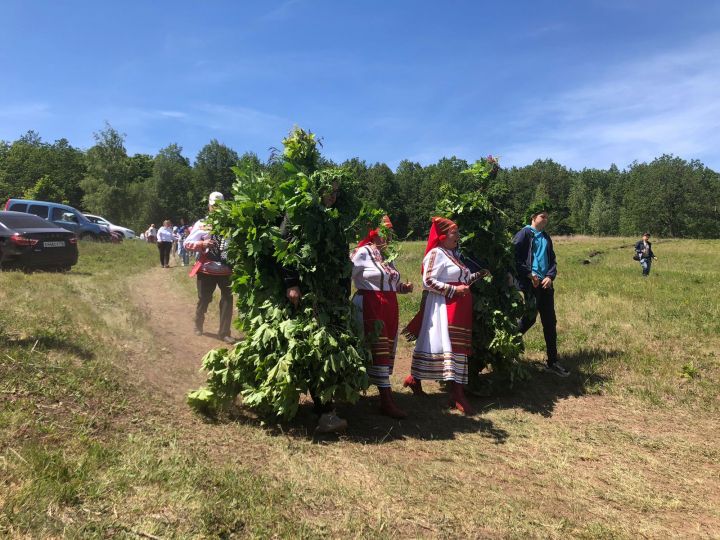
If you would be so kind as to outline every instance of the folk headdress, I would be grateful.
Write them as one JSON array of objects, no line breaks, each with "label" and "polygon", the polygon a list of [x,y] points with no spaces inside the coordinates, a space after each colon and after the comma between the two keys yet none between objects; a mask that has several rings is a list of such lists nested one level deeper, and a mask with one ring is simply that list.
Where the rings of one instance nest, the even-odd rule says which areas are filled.
[{"label": "folk headdress", "polygon": [[448,234],[452,228],[457,228],[457,224],[447,218],[439,217],[433,217],[425,252],[425,256],[432,249],[438,246],[442,241],[446,239]]},{"label": "folk headdress", "polygon": [[369,230],[367,235],[359,242],[357,248],[362,247],[373,242],[374,239],[380,236],[385,236],[383,233],[393,229],[393,226],[390,220],[389,216],[386,215],[382,218],[380,227],[373,229]]},{"label": "folk headdress", "polygon": [[[446,239],[449,232],[454,228],[458,227],[456,223],[446,218],[440,217],[433,217],[431,226],[426,246],[425,255],[434,248],[439,246],[442,241]],[[424,263],[421,267],[421,274],[424,274]]]}]

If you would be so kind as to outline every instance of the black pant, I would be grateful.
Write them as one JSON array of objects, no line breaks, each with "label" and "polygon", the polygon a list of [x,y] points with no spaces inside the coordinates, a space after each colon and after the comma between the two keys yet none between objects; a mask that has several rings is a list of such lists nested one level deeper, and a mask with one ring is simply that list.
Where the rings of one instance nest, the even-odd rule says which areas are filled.
[{"label": "black pant", "polygon": [[159,250],[161,266],[166,267],[164,266],[169,266],[169,262],[170,254],[172,246],[172,242],[158,242],[157,245]]},{"label": "black pant", "polygon": [[201,273],[197,273],[197,284],[198,300],[195,317],[195,325],[196,329],[202,331],[206,312],[212,299],[215,288],[218,287],[221,295],[219,304],[220,316],[220,322],[218,334],[221,338],[230,335],[230,331],[232,319],[232,292],[230,284],[230,276],[220,276]]},{"label": "black pant", "polygon": [[554,364],[557,360],[557,323],[554,302],[554,288],[543,289],[542,287],[534,288],[531,287],[528,291],[524,291],[527,303],[530,299],[530,295],[534,296],[536,303],[535,311],[525,315],[519,322],[519,330],[524,334],[536,323],[538,311],[540,315],[546,346],[548,366]]},{"label": "black pant", "polygon": [[334,405],[331,401],[326,403],[322,403],[320,398],[319,393],[311,389],[309,393],[313,401],[313,411],[316,415],[320,416],[323,414],[328,413],[334,410]]}]

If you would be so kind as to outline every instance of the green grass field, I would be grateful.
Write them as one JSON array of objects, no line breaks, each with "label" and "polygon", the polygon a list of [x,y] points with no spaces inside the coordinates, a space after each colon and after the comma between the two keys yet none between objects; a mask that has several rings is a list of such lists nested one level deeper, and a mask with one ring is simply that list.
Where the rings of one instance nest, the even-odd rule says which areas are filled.
[{"label": "green grass field", "polygon": [[[373,390],[355,406],[340,406],[351,425],[346,436],[314,438],[308,406],[292,424],[267,425],[249,415],[210,424],[142,378],[133,366],[156,363],[166,344],[153,333],[147,313],[131,301],[131,288],[158,264],[156,250],[141,242],[126,242],[121,245],[82,244],[80,262],[69,274],[2,272],[0,281],[0,538],[118,538],[367,537],[611,538],[720,537],[720,365],[720,302],[712,287],[719,279],[720,241],[658,240],[653,244],[658,259],[649,279],[641,279],[639,265],[631,259],[633,238],[558,238],[557,310],[561,360],[574,372],[565,380],[540,371],[545,349],[539,325],[525,336],[531,379],[511,393],[474,400],[480,414],[470,419],[444,408],[444,396],[438,387],[429,384],[430,396],[418,401],[401,388],[411,350],[403,343],[394,379],[397,401],[411,416],[400,423],[376,414],[377,396]],[[405,277],[417,283],[423,243],[406,243],[397,264]],[[184,269],[171,269],[167,282],[186,302],[189,317],[194,305],[194,284]],[[420,292],[401,297],[401,325],[415,313]]]}]

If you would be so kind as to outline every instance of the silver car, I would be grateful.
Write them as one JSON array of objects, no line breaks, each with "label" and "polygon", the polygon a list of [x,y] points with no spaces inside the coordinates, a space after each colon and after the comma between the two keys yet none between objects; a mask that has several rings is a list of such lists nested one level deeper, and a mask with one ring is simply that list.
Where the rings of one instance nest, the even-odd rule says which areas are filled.
[{"label": "silver car", "polygon": [[99,225],[108,227],[111,232],[115,232],[120,233],[127,239],[133,239],[136,235],[134,231],[128,228],[116,225],[111,223],[103,217],[90,214],[84,214],[85,217],[90,221]]}]

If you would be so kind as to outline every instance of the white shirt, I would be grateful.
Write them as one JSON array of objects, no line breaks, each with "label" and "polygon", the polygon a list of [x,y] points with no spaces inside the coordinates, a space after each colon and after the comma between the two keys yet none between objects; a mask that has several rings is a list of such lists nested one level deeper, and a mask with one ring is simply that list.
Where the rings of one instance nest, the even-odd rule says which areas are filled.
[{"label": "white shirt", "polygon": [[174,234],[171,227],[166,227],[164,226],[159,229],[157,234],[157,238],[159,242],[172,242],[174,239]]}]

